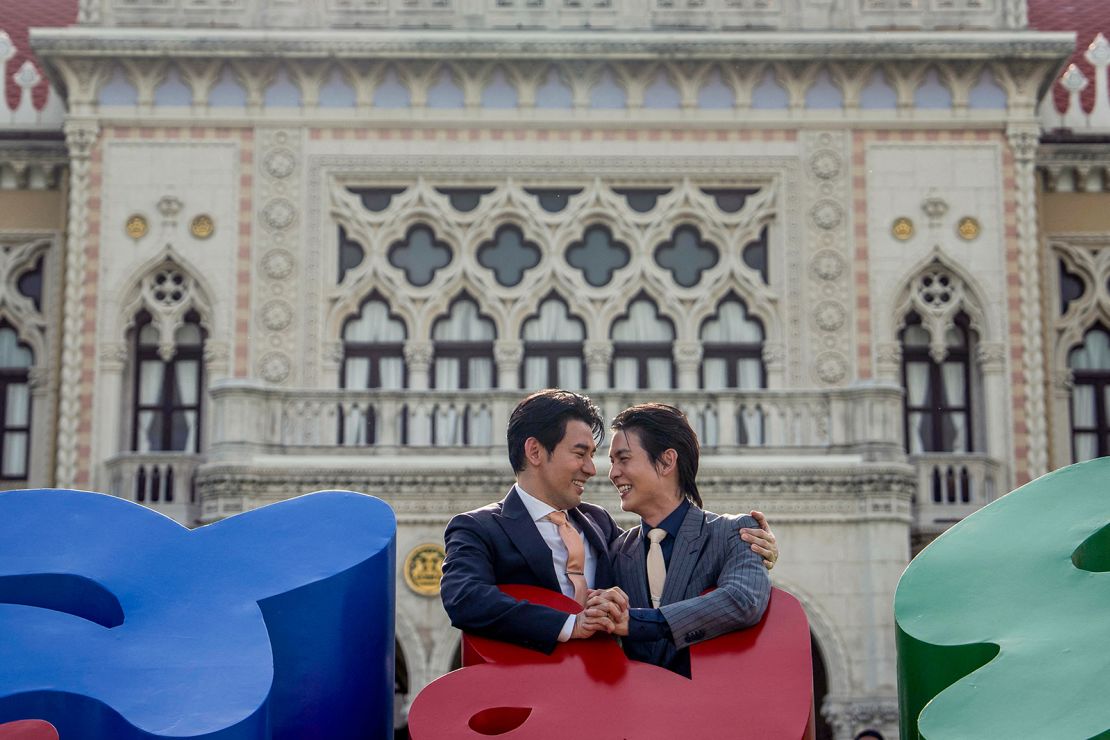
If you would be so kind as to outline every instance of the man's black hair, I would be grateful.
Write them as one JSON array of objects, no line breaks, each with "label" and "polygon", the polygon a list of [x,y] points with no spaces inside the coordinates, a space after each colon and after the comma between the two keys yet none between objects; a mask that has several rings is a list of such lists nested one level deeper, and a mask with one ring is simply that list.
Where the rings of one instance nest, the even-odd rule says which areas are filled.
[{"label": "man's black hair", "polygon": [[653,465],[658,463],[664,451],[674,449],[677,454],[678,481],[681,492],[696,506],[703,507],[696,481],[699,463],[700,449],[698,438],[682,411],[672,406],[659,403],[646,403],[630,407],[619,413],[613,420],[611,426],[614,431],[635,432]]},{"label": "man's black hair", "polygon": [[604,423],[600,409],[586,396],[562,389],[547,389],[533,393],[519,403],[511,414],[507,428],[507,443],[509,459],[515,473],[525,470],[524,444],[529,437],[534,437],[547,450],[549,457],[565,435],[567,421],[576,420],[586,423],[591,429],[595,442],[600,446],[604,433]]}]

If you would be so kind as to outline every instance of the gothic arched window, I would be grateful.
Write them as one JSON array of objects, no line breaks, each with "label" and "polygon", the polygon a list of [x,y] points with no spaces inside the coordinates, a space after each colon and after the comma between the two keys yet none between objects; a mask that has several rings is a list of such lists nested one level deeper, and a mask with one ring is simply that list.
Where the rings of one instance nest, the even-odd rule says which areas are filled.
[{"label": "gothic arched window", "polygon": [[201,400],[203,384],[203,361],[204,333],[197,312],[189,311],[184,318],[184,323],[174,331],[172,347],[162,347],[160,332],[149,313],[143,311],[138,315],[134,337],[135,376],[134,381],[134,416],[132,428],[132,449],[139,452],[176,451],[195,453],[200,449]]},{"label": "gothic arched window", "polygon": [[20,343],[15,331],[7,325],[0,325],[0,417],[3,421],[0,449],[0,478],[10,480],[22,480],[27,478],[28,471],[31,424],[31,402],[29,382],[29,370],[33,363],[31,350]]},{"label": "gothic arched window", "polygon": [[745,303],[734,295],[720,302],[716,315],[703,322],[700,336],[703,346],[703,358],[701,370],[701,387],[708,390],[737,389],[747,390],[765,388],[766,381],[762,355],[764,330],[760,321],[749,315]]},{"label": "gothic arched window", "polygon": [[[493,354],[493,343],[496,337],[496,328],[490,319],[481,315],[477,302],[465,295],[452,302],[448,315],[439,319],[433,327],[434,353],[433,388],[443,391],[464,390],[487,390],[496,387],[496,371]],[[436,446],[485,445],[492,442],[492,421],[490,409],[479,400],[472,402],[468,399],[454,401],[446,399],[437,405],[433,415],[432,439]]]},{"label": "gothic arched window", "polygon": [[1071,399],[1072,448],[1074,462],[1079,462],[1110,454],[1110,334],[1103,326],[1096,326],[1086,333],[1083,344],[1069,352],[1068,364],[1074,376]]},{"label": "gothic arched window", "polygon": [[672,345],[675,338],[674,326],[670,320],[660,315],[657,306],[648,297],[640,297],[633,301],[625,315],[614,322],[611,333],[613,344],[612,387],[621,390],[648,389],[674,389],[674,371]]},{"label": "gothic arched window", "polygon": [[[388,304],[378,296],[372,296],[362,304],[360,312],[345,323],[342,334],[344,354],[340,383],[343,388],[357,390],[375,389],[400,390],[406,387],[407,380],[403,352],[406,330],[401,320],[390,314]],[[340,443],[349,445],[372,444],[376,437],[376,418],[372,408],[356,408],[343,410],[340,431]]]},{"label": "gothic arched window", "polygon": [[531,390],[553,387],[579,389],[583,387],[584,365],[582,346],[586,334],[584,324],[569,313],[566,303],[559,297],[552,295],[541,304],[537,315],[527,320],[522,327],[522,338],[524,342],[524,357],[522,367],[522,386]]},{"label": "gothic arched window", "polygon": [[907,449],[910,454],[929,452],[972,452],[972,433],[970,357],[971,332],[967,315],[960,311],[945,332],[941,353],[917,313],[910,313],[901,335],[905,397],[905,430]]}]

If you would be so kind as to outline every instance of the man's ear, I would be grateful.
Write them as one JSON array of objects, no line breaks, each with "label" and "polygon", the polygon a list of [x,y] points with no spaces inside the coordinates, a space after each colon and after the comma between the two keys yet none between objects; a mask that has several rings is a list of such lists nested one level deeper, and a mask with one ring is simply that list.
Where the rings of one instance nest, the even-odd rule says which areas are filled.
[{"label": "man's ear", "polygon": [[541,456],[546,454],[546,450],[536,437],[528,437],[524,443],[524,454],[527,461],[534,465],[538,465],[541,460]]},{"label": "man's ear", "polygon": [[660,454],[657,463],[657,469],[660,475],[666,475],[676,470],[678,458],[678,454],[676,450],[672,448],[668,448]]}]

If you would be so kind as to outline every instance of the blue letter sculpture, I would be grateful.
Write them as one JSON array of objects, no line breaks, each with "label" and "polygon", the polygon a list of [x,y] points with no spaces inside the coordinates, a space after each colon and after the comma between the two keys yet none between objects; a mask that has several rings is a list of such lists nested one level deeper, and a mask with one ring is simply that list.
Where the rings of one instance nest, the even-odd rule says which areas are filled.
[{"label": "blue letter sculpture", "polygon": [[106,495],[64,490],[0,492],[0,723],[22,719],[44,719],[56,725],[62,740],[147,740],[157,738],[204,738],[214,740],[278,740],[392,738],[396,520],[389,506],[373,497],[347,492],[320,492],[281,502],[191,531],[142,506]]}]

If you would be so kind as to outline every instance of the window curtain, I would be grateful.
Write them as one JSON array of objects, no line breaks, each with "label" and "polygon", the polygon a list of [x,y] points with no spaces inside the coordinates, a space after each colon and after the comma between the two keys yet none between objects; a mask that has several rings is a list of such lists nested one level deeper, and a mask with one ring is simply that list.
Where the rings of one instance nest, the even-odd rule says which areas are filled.
[{"label": "window curtain", "polygon": [[710,357],[703,360],[703,389],[713,391],[727,389],[727,360],[723,358]]},{"label": "window curtain", "polygon": [[[910,406],[920,407],[926,405],[929,395],[929,364],[924,362],[907,362],[906,367],[907,399]],[[909,450],[910,454],[919,454],[926,451],[931,439],[931,416],[919,412],[910,412],[908,422]]]},{"label": "window curtain", "polygon": [[[967,407],[966,368],[963,362],[944,362],[941,368],[943,386],[942,390],[945,406],[950,408],[956,406]],[[967,412],[960,411],[944,413],[944,428],[943,433],[944,451],[961,452],[969,451],[967,431]]]},{"label": "window curtain", "polygon": [[26,462],[28,435],[24,432],[9,432],[4,434],[3,445],[3,465],[2,474],[6,477],[21,478],[26,476]]},{"label": "window curtain", "polygon": [[582,362],[580,358],[576,357],[560,357],[557,361],[557,365],[558,379],[557,383],[558,387],[572,389],[578,389],[584,387],[582,376]]},{"label": "window curtain", "polygon": [[387,305],[380,301],[368,301],[363,307],[358,317],[348,322],[344,329],[344,339],[353,342],[376,343],[390,343],[401,342],[405,340],[405,329],[402,323],[389,317]]},{"label": "window curtain", "polygon": [[566,306],[560,301],[555,299],[549,299],[541,305],[538,316],[526,322],[523,327],[522,338],[526,341],[539,341],[543,342],[562,341],[584,341],[584,331],[581,323],[569,316]]},{"label": "window curtain", "polygon": [[[1096,424],[1095,389],[1093,385],[1076,383],[1073,387],[1072,394],[1073,427],[1093,428]],[[1073,436],[1074,444],[1075,463],[1092,459],[1098,456],[1097,432],[1075,432]]]},{"label": "window curtain", "polygon": [[627,318],[616,322],[613,327],[612,334],[613,341],[624,342],[651,342],[672,341],[674,337],[673,327],[666,321],[657,317],[655,307],[649,302],[645,300],[638,300],[631,304]]},{"label": "window curtain", "polygon": [[614,358],[614,388],[620,390],[634,390],[638,388],[638,363],[636,358],[620,357]]},{"label": "window curtain", "polygon": [[549,382],[547,375],[548,362],[546,357],[524,357],[524,384],[527,389],[540,389],[549,387],[554,384]]}]

